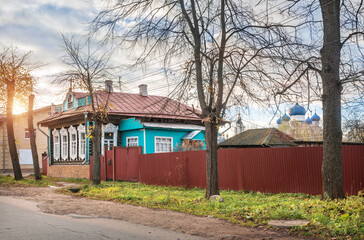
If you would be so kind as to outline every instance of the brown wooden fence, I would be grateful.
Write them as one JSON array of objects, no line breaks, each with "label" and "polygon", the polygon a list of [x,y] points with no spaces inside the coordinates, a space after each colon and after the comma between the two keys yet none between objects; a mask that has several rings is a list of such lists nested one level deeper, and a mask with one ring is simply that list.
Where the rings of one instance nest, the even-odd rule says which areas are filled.
[{"label": "brown wooden fence", "polygon": [[[321,179],[322,147],[289,147],[285,148],[266,148],[226,149],[218,151],[219,163],[219,183],[221,189],[244,190],[277,193],[283,192],[298,193],[304,193],[316,195],[321,193]],[[205,187],[206,179],[206,166],[205,151],[196,151],[192,152],[179,152],[139,155],[139,181],[146,184],[194,187]],[[359,191],[364,189],[364,146],[343,146],[343,170],[344,190],[347,195],[356,195]]]}]

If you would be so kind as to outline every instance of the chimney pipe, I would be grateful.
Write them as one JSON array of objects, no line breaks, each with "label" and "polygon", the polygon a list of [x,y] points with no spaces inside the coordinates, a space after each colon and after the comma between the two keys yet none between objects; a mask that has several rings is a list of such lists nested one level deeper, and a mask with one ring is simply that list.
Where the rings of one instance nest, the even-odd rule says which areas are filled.
[{"label": "chimney pipe", "polygon": [[139,94],[142,96],[148,96],[147,87],[147,85],[146,84],[143,84],[139,85]]},{"label": "chimney pipe", "polygon": [[105,90],[108,92],[113,92],[113,85],[112,87],[113,83],[111,80],[105,80]]}]

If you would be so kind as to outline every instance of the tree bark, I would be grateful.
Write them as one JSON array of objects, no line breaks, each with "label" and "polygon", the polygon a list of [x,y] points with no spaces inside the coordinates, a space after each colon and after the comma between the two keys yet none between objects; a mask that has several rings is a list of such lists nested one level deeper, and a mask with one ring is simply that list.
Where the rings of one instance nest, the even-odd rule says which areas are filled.
[{"label": "tree bark", "polygon": [[13,122],[13,106],[15,94],[15,87],[13,82],[9,81],[7,84],[7,107],[6,111],[7,115],[7,127],[8,141],[10,154],[13,168],[14,175],[14,179],[16,180],[20,180],[23,178],[22,176],[17,149],[15,141]]},{"label": "tree bark", "polygon": [[40,172],[39,162],[37,150],[35,135],[34,127],[33,122],[33,112],[34,96],[32,93],[29,97],[28,119],[28,127],[30,139],[30,143],[33,161],[33,165],[34,173],[35,180],[41,180],[42,178]]},{"label": "tree bark", "polygon": [[342,86],[339,73],[340,57],[341,46],[340,37],[340,0],[320,0],[323,23],[324,37],[323,46],[321,50],[322,66],[323,96],[322,95],[323,107],[323,151],[322,174],[322,197],[334,199],[339,198],[344,198],[343,188],[342,165],[342,141],[341,118],[341,96]]},{"label": "tree bark", "polygon": [[101,152],[101,122],[96,119],[94,125],[95,125],[93,137],[92,142],[93,140],[93,178],[92,176],[93,185],[97,185],[101,184],[100,166],[101,166],[100,162]]},{"label": "tree bark", "polygon": [[206,183],[206,193],[205,197],[208,199],[213,195],[219,195],[219,189],[218,166],[217,143],[217,134],[218,130],[217,125],[212,122],[205,122],[205,126],[206,132],[205,136],[206,146],[206,178],[207,176]]}]

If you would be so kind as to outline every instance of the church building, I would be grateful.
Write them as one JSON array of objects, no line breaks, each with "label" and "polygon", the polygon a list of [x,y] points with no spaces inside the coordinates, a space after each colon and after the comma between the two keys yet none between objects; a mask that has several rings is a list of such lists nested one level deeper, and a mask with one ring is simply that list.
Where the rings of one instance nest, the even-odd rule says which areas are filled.
[{"label": "church building", "polygon": [[277,120],[278,129],[283,132],[289,135],[297,140],[310,141],[322,141],[322,129],[320,125],[321,118],[318,116],[316,112],[310,117],[305,108],[297,103],[289,109],[289,115],[286,113]]}]

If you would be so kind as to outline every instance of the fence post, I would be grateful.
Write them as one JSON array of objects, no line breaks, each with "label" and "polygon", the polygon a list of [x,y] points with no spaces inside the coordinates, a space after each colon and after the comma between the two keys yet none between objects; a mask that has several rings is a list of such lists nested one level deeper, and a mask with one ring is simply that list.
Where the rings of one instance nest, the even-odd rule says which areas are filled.
[{"label": "fence post", "polygon": [[112,149],[112,172],[113,176],[112,174],[113,178],[113,182],[115,182],[115,147],[116,149],[115,145]]}]

